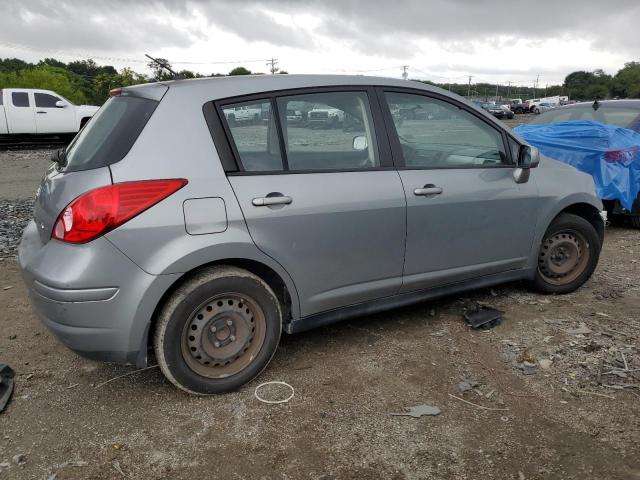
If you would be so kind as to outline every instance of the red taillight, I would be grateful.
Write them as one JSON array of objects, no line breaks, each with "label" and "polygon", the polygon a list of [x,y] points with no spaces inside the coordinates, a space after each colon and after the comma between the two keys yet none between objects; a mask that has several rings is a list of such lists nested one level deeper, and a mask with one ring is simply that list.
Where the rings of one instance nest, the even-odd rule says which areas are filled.
[{"label": "red taillight", "polygon": [[53,229],[52,238],[71,243],[83,243],[88,242],[116,228],[172,194],[187,184],[187,179],[168,179],[166,180],[154,180],[127,182],[110,185],[92,190],[76,198],[62,211],[57,220]]}]

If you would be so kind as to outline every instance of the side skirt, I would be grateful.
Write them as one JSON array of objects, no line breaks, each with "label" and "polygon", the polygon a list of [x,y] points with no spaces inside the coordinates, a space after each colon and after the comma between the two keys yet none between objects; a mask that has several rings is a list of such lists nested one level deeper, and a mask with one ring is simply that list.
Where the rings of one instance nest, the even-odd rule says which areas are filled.
[{"label": "side skirt", "polygon": [[335,309],[301,318],[290,322],[284,326],[285,331],[290,334],[298,333],[355,317],[373,314],[384,311],[409,305],[474,289],[484,288],[502,283],[532,278],[533,274],[530,270],[519,269],[486,276],[466,281],[425,290],[409,292]]}]

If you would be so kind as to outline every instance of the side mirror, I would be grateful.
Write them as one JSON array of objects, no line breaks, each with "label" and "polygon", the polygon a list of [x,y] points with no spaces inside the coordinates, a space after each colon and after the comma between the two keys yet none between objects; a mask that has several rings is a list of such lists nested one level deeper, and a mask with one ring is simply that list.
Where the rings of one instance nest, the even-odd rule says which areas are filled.
[{"label": "side mirror", "polygon": [[367,149],[368,147],[368,142],[366,136],[355,136],[353,139],[352,145],[353,149],[359,151],[363,151]]},{"label": "side mirror", "polygon": [[63,101],[59,100],[55,103],[56,108],[65,108],[66,106],[66,105]]},{"label": "side mirror", "polygon": [[521,145],[519,152],[517,166],[519,168],[526,169],[535,168],[539,165],[540,159],[540,155],[539,150],[535,147],[527,145]]}]

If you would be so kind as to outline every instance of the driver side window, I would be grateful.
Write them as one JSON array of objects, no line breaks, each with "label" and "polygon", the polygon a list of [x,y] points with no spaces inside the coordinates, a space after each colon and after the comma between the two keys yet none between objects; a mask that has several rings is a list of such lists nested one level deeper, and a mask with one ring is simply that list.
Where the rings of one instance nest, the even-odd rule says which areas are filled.
[{"label": "driver side window", "polygon": [[500,167],[512,164],[506,152],[502,136],[499,131],[467,111],[449,103],[425,96],[405,93],[387,92],[385,94],[399,139],[406,167],[411,168],[477,168]]}]

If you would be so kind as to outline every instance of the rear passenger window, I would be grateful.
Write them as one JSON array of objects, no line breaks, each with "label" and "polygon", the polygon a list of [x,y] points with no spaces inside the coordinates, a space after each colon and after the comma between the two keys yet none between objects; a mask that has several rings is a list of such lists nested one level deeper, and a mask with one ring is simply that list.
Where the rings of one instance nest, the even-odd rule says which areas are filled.
[{"label": "rear passenger window", "polygon": [[45,108],[56,108],[56,102],[62,100],[59,98],[49,94],[39,93],[34,93],[36,107]]},{"label": "rear passenger window", "polygon": [[12,102],[15,107],[29,107],[29,102],[28,93],[26,92],[12,92]]},{"label": "rear passenger window", "polygon": [[260,172],[276,171],[284,169],[281,155],[277,129],[269,100],[257,101],[225,105],[221,108],[232,136],[234,145],[240,160],[245,171]]},{"label": "rear passenger window", "polygon": [[278,98],[277,102],[283,133],[289,170],[294,171],[323,170],[352,170],[374,168],[380,166],[372,119],[367,96],[365,92],[332,92],[284,97]]},{"label": "rear passenger window", "polygon": [[506,153],[502,133],[467,111],[449,103],[425,96],[401,93],[385,93],[401,147],[406,168],[465,168],[498,167],[512,164]]}]

